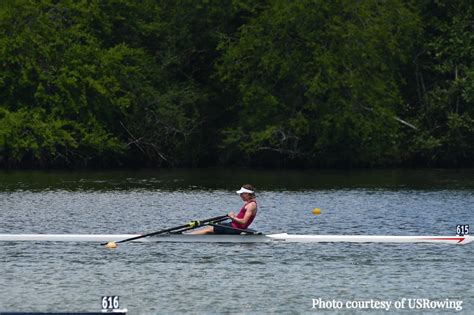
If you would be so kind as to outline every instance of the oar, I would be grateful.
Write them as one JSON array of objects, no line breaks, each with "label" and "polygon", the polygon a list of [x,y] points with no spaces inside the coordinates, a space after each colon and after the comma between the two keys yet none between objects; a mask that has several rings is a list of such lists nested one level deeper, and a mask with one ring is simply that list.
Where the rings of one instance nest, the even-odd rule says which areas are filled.
[{"label": "oar", "polygon": [[116,248],[118,243],[122,243],[142,238],[160,234],[166,233],[185,228],[188,229],[196,228],[210,222],[221,222],[228,219],[228,215],[223,215],[225,216],[220,216],[199,221],[192,221],[184,225],[179,226],[146,234],[137,236],[122,240],[114,242],[110,242],[101,244],[101,245],[105,245],[108,248]]}]

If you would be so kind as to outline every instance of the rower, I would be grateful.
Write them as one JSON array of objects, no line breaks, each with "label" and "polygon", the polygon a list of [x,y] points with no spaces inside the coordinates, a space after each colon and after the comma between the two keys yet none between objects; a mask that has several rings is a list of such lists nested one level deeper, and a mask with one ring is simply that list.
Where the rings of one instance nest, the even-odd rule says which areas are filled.
[{"label": "rower", "polygon": [[237,215],[232,211],[228,215],[232,221],[227,223],[222,223],[217,225],[209,226],[191,233],[189,234],[240,234],[242,230],[246,230],[254,220],[257,213],[257,204],[255,192],[253,186],[249,184],[246,184],[241,186],[241,187],[236,193],[240,195],[241,199],[246,203],[242,207]]}]

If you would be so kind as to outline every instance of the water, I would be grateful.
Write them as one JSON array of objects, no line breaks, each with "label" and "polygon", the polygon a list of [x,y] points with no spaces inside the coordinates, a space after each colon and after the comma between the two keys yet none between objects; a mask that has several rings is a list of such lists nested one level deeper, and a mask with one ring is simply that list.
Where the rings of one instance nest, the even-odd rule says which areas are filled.
[{"label": "water", "polygon": [[[101,296],[119,295],[122,307],[128,308],[129,314],[234,313],[268,314],[353,313],[388,313],[380,309],[313,309],[313,298],[328,301],[392,301],[390,312],[427,314],[436,313],[474,314],[473,265],[474,243],[465,246],[414,244],[205,244],[130,243],[121,245],[113,251],[91,243],[38,243],[0,242],[0,311],[95,311],[101,308]],[[456,224],[463,223],[473,226],[474,171],[432,171],[280,172],[241,170],[181,170],[161,172],[148,171],[75,173],[59,172],[18,172],[0,173],[0,233],[143,233],[181,224],[190,219],[201,219],[220,215],[240,208],[242,202],[234,192],[241,184],[250,182],[258,188],[259,214],[252,228],[265,232],[287,232],[297,234],[327,234],[454,235]],[[437,301],[461,301],[462,312],[451,309],[411,309],[407,303],[404,309],[396,310],[392,304],[404,298]],[[323,210],[318,217],[310,213],[315,206]]]}]

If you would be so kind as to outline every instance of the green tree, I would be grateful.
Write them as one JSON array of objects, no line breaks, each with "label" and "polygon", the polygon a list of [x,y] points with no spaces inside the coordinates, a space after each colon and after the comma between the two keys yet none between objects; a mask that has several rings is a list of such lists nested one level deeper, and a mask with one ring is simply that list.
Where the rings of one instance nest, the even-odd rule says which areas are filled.
[{"label": "green tree", "polygon": [[222,89],[222,84],[215,76],[214,64],[222,52],[217,50],[220,40],[226,36],[232,36],[247,17],[256,14],[259,4],[252,1],[206,1],[180,0],[161,3],[155,19],[160,22],[160,29],[151,36],[146,44],[155,61],[154,78],[156,82],[156,92],[154,98],[144,106],[137,107],[130,119],[128,125],[130,132],[137,141],[137,148],[151,156],[156,155],[160,159],[171,165],[207,165],[216,163],[216,149],[220,142],[220,130],[228,123],[228,95]]},{"label": "green tree", "polygon": [[473,165],[474,149],[474,24],[474,5],[469,1],[444,2],[440,1],[421,2],[420,11],[430,13],[424,15],[425,35],[419,47],[416,71],[417,84],[419,97],[414,110],[414,119],[421,130],[412,134],[410,145],[410,158],[423,165],[464,166]]},{"label": "green tree", "polygon": [[232,126],[223,130],[223,152],[230,152],[228,158],[237,160],[242,156],[267,165],[273,161],[279,163],[304,162],[309,165],[335,166],[342,165],[376,165],[396,156],[399,142],[398,124],[393,118],[402,101],[399,88],[400,65],[407,63],[412,45],[412,37],[419,31],[419,22],[415,10],[401,1],[295,1],[273,1],[257,16],[241,27],[237,38],[228,38],[222,42],[220,48],[225,52],[218,67],[220,79],[238,92],[233,114],[236,118]]},{"label": "green tree", "polygon": [[[219,54],[216,48],[222,35],[234,33],[255,6],[251,1],[220,1],[216,2],[183,0],[168,2],[122,0],[100,1],[55,1],[51,0],[35,1],[19,0],[0,8],[0,56],[1,112],[0,131],[8,141],[0,142],[0,157],[5,164],[42,166],[61,165],[115,165],[123,162],[138,165],[169,165],[198,164],[215,159],[220,123],[224,125],[221,86],[213,77],[215,59]],[[16,140],[18,128],[27,128],[28,132],[37,135],[21,145]],[[52,128],[47,133],[65,135],[44,140],[45,128]],[[26,126],[25,121],[37,122]]]},{"label": "green tree", "polygon": [[[113,155],[121,153],[127,148],[116,131],[120,128],[119,122],[130,108],[140,101],[140,95],[146,88],[146,76],[150,77],[151,59],[139,48],[133,48],[123,43],[105,47],[93,33],[110,27],[99,5],[101,1],[41,1],[17,1],[11,7],[0,10],[0,83],[3,87],[0,91],[2,114],[0,125],[4,139],[14,139],[25,134],[36,135],[29,137],[27,141],[3,141],[0,150],[3,161],[9,164],[21,163],[35,165],[86,165],[91,161],[99,162],[111,159]],[[16,124],[15,128],[8,127]]]}]

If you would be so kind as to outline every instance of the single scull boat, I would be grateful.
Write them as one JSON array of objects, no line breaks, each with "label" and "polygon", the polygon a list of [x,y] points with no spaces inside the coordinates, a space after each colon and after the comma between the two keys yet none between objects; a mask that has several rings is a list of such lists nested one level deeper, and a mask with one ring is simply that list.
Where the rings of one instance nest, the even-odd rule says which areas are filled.
[{"label": "single scull boat", "polygon": [[[192,221],[182,225],[154,232],[143,234],[99,234],[95,235],[67,234],[0,234],[0,241],[51,241],[62,242],[66,241],[77,242],[109,242],[101,244],[109,248],[116,248],[118,244],[132,241],[151,242],[222,243],[261,243],[278,242],[301,243],[334,243],[338,242],[357,243],[434,243],[457,244],[465,244],[469,243],[473,240],[469,235],[461,236],[396,236],[374,235],[293,235],[285,233],[273,234],[264,234],[248,229],[244,230],[232,227],[221,225],[222,228],[233,230],[239,234],[215,234],[199,235],[183,233],[206,225],[216,225],[228,219],[226,215],[199,221]],[[468,225],[465,225],[465,231],[468,232]]]}]

